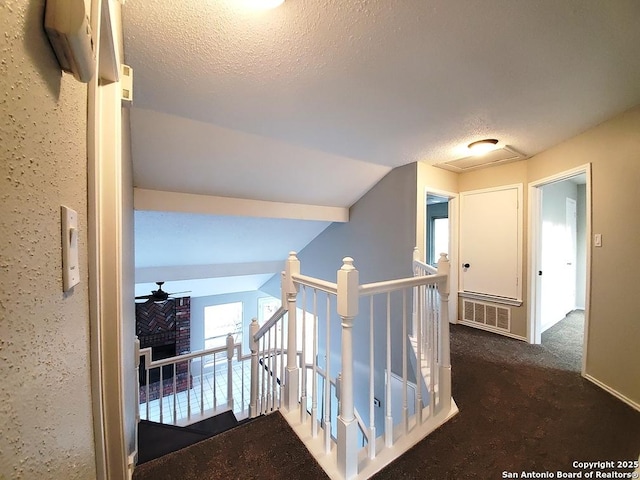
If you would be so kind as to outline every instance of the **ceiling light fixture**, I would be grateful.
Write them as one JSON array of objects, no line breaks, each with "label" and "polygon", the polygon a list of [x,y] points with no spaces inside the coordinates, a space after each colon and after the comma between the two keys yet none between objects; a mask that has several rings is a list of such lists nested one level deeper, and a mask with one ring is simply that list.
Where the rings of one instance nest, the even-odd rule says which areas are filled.
[{"label": "ceiling light fixture", "polygon": [[475,141],[469,144],[468,147],[471,151],[473,155],[481,155],[493,150],[497,149],[498,139],[482,139],[484,140]]}]

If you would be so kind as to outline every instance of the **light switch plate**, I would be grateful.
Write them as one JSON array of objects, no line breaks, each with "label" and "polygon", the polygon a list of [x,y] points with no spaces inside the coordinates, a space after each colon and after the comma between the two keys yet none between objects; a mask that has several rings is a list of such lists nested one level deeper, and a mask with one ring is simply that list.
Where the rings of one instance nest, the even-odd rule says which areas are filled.
[{"label": "light switch plate", "polygon": [[594,237],[594,246],[597,247],[602,247],[602,234],[595,234]]},{"label": "light switch plate", "polygon": [[65,293],[80,282],[80,277],[78,255],[78,216],[77,212],[65,206],[61,206],[61,215],[62,253],[63,281],[63,290]]}]

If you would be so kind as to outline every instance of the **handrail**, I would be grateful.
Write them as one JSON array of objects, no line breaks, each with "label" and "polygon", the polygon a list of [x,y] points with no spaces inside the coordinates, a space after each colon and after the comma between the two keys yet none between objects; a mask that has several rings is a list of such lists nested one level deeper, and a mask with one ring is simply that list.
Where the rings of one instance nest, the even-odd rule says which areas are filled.
[{"label": "handrail", "polygon": [[357,409],[354,408],[354,415],[358,424],[360,430],[363,435],[363,436],[367,441],[368,442],[370,441],[368,431],[368,429],[365,424],[363,420],[357,410]]},{"label": "handrail", "polygon": [[[200,350],[186,354],[174,356],[159,360],[152,360],[149,364],[145,364],[145,368],[148,369],[160,367],[197,358],[199,357],[212,355],[218,353],[227,352],[227,346],[223,346],[202,350]],[[242,347],[242,343],[234,343],[233,348],[236,352],[238,360],[240,360],[242,356],[241,351]],[[151,357],[152,347],[147,347],[143,349],[140,349],[139,353],[146,358]]]},{"label": "handrail", "polygon": [[323,280],[308,276],[300,274],[292,274],[291,277],[294,282],[303,285],[313,288],[317,289],[326,293],[332,294],[336,295],[338,289],[337,284]]},{"label": "handrail", "polygon": [[414,260],[414,268],[417,266],[425,270],[431,275],[437,274],[437,268],[433,266],[419,260]]},{"label": "handrail", "polygon": [[277,323],[284,315],[287,311],[282,305],[274,313],[267,322],[264,323],[257,332],[253,336],[254,341],[257,341],[264,336],[265,333]]},{"label": "handrail", "polygon": [[371,283],[362,285],[359,286],[359,292],[361,296],[371,295],[399,290],[410,287],[414,287],[427,284],[435,284],[445,282],[448,276],[444,274],[436,274],[434,275],[409,277],[401,279]]}]

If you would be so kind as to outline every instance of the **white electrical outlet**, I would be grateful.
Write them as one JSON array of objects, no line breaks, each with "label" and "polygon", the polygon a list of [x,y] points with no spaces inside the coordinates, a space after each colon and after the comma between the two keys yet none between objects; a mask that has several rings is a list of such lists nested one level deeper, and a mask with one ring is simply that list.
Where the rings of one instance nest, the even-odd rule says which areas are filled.
[{"label": "white electrical outlet", "polygon": [[61,206],[62,242],[63,289],[65,293],[80,282],[80,278],[78,254],[78,216],[77,212],[65,206]]}]

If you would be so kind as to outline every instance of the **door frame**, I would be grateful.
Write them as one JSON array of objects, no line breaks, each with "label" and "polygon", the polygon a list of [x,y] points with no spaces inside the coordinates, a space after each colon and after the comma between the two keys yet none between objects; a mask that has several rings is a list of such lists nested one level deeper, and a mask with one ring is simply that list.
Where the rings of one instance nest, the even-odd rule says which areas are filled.
[{"label": "door frame", "polygon": [[121,16],[120,3],[113,0],[91,0],[91,28],[95,34],[96,56],[96,71],[88,86],[87,145],[89,301],[91,379],[96,475],[98,480],[124,480],[132,477],[131,457],[127,455],[124,420],[122,342],[122,242],[120,228],[122,214],[121,189],[122,172],[119,168],[122,146],[121,117],[121,98],[119,78],[120,60],[118,51]]},{"label": "door frame", "polygon": [[586,279],[584,335],[582,362],[582,374],[585,375],[588,339],[588,330],[590,307],[591,265],[592,248],[591,241],[592,234],[591,217],[592,205],[591,164],[589,163],[572,169],[563,171],[556,174],[528,183],[528,235],[529,307],[527,313],[527,342],[537,344],[541,343],[540,292],[540,282],[537,273],[541,258],[541,243],[540,239],[541,231],[542,187],[549,184],[569,179],[584,173],[586,177],[586,216]]},{"label": "door frame", "polygon": [[[448,198],[449,232],[449,255],[450,269],[449,288],[450,292],[449,303],[449,322],[454,324],[458,322],[458,270],[456,266],[458,263],[458,252],[459,244],[458,240],[459,232],[459,193],[439,189],[425,186],[422,200],[424,207],[424,216],[422,220],[424,224],[424,237],[423,244],[418,247],[422,251],[423,259],[426,263],[428,238],[427,231],[427,195],[430,194]],[[451,295],[454,294],[455,298]]]}]

